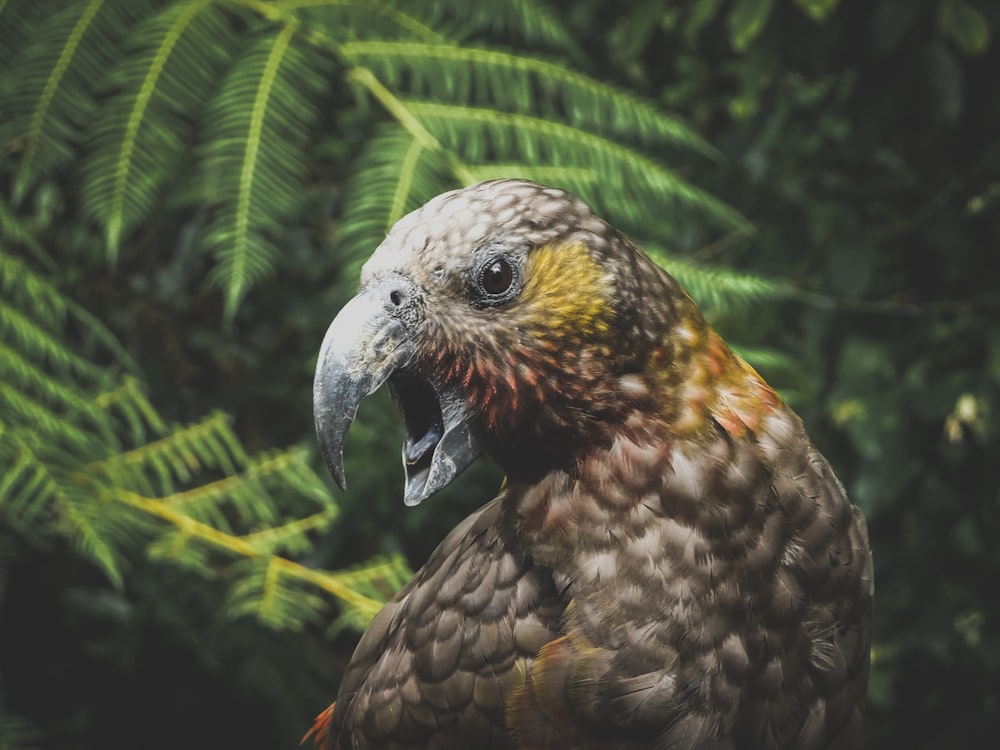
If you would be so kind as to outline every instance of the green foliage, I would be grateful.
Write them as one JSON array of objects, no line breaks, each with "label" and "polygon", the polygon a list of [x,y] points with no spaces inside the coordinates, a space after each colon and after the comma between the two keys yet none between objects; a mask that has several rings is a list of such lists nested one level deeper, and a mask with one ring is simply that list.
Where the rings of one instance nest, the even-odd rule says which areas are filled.
[{"label": "green foliage", "polygon": [[[497,488],[497,471],[481,465],[413,513],[399,510],[399,422],[386,398],[366,400],[346,447],[351,492],[333,502],[313,451],[308,385],[323,330],[356,283],[357,269],[394,221],[437,193],[481,179],[519,175],[573,190],[634,238],[685,284],[727,339],[792,401],[870,519],[878,569],[876,636],[868,724],[874,745],[983,745],[996,731],[1000,617],[990,584],[1000,573],[995,419],[1000,403],[999,305],[982,253],[1000,242],[995,33],[1000,15],[987,0],[696,0],[690,3],[581,1],[559,12],[528,0],[337,3],[298,0],[0,0],[0,530],[0,668],[8,677],[0,713],[0,746],[32,743],[31,725],[73,747],[125,747],[148,725],[109,742],[98,731],[149,701],[146,652],[195,654],[196,674],[239,686],[238,699],[206,687],[196,700],[248,727],[247,694],[275,710],[281,737],[251,737],[262,746],[294,746],[307,720],[329,700],[352,637],[456,522]],[[46,686],[98,682],[95,672],[127,685],[109,713],[77,689],[62,721],[46,689],[26,690],[22,653],[47,655],[29,667]],[[57,602],[38,623],[17,631],[26,599]],[[192,713],[174,697],[153,701],[168,717]],[[172,643],[145,644],[161,628]],[[39,632],[23,645],[4,636]]]},{"label": "green foliage", "polygon": [[[0,339],[0,466],[0,517],[5,525],[39,542],[49,537],[66,537],[80,554],[97,564],[117,587],[123,586],[123,554],[137,535],[145,538],[150,555],[217,577],[221,558],[248,559],[232,566],[240,603],[232,612],[254,611],[271,624],[297,622],[304,618],[282,611],[284,604],[301,616],[307,607],[315,618],[325,603],[315,595],[294,595],[304,583],[333,593],[349,609],[371,618],[387,592],[377,599],[355,590],[336,575],[309,570],[277,555],[299,555],[310,548],[309,534],[327,527],[337,515],[326,486],[309,468],[309,454],[299,448],[253,456],[246,452],[225,415],[217,413],[190,425],[168,425],[157,412],[134,377],[116,375],[114,370],[132,367],[106,330],[6,248],[0,256],[0,287],[5,291]],[[89,359],[80,355],[66,334],[70,332],[99,346]],[[261,565],[283,571],[262,588],[255,583]],[[388,569],[381,563],[362,572],[377,578]],[[93,361],[110,356],[113,365],[96,366]],[[355,571],[348,579],[369,584]]]},{"label": "green foliage", "polygon": [[289,22],[276,35],[266,28],[241,52],[209,106],[200,152],[201,184],[205,191],[196,200],[215,214],[205,230],[204,246],[219,261],[212,277],[225,292],[228,316],[232,316],[245,291],[268,274],[271,259],[277,257],[285,219],[293,214],[300,199],[308,166],[304,153],[319,120],[319,107],[331,79],[330,60],[296,38],[297,25]]},{"label": "green foliage", "polygon": [[971,4],[962,0],[943,0],[938,7],[938,24],[943,33],[954,41],[966,55],[980,55],[988,49],[991,37],[990,24],[985,14]]},{"label": "green foliage", "polygon": [[[296,252],[289,252],[289,228],[301,222],[320,174],[339,173],[345,187],[329,269],[347,280],[396,219],[437,193],[478,180],[517,174],[577,191],[641,240],[685,236],[689,246],[720,231],[746,233],[745,219],[661,161],[715,161],[719,154],[689,127],[645,99],[566,64],[586,60],[570,32],[546,10],[527,1],[483,7],[457,2],[341,4],[231,0],[15,2],[0,5],[4,49],[0,104],[7,115],[0,132],[6,150],[0,173],[11,185],[10,200],[0,203],[2,315],[0,353],[0,519],[20,540],[36,545],[67,543],[126,597],[140,556],[178,566],[205,584],[225,586],[222,611],[279,629],[337,637],[343,628],[360,629],[411,574],[397,546],[332,557],[350,566],[337,574],[324,569],[313,547],[322,534],[350,550],[358,509],[347,506],[345,518],[312,468],[312,450],[247,449],[217,400],[191,393],[202,409],[177,421],[161,414],[177,391],[144,382],[171,347],[152,352],[130,333],[137,325],[128,313],[99,301],[97,314],[130,337],[125,343],[69,296],[74,284],[92,282],[95,268],[113,265],[115,295],[145,291],[183,317],[182,302],[222,291],[218,314],[234,332],[240,315],[261,319],[253,293],[277,270],[295,273]],[[681,270],[695,292],[716,305],[780,293],[775,285],[750,275],[690,263]],[[362,495],[394,496],[382,472],[358,469]],[[324,132],[330,117],[357,146],[325,152]],[[484,498],[498,479],[472,472],[473,498]],[[386,434],[356,436],[382,452]],[[293,357],[306,370],[314,349],[308,347]],[[224,353],[206,342],[204,352],[213,359]],[[368,521],[366,534],[383,533]]]},{"label": "green foliage", "polygon": [[771,14],[775,0],[736,0],[731,11],[727,14],[727,23],[729,30],[730,42],[734,50],[738,52],[745,52],[754,40],[760,35]]},{"label": "green foliage", "polygon": [[[228,24],[208,10],[212,0],[199,0],[188,3],[175,3],[140,21],[136,31],[122,38],[123,58],[109,76],[103,87],[104,99],[95,118],[84,126],[87,142],[81,163],[81,197],[85,211],[103,227],[110,260],[116,259],[123,236],[150,216],[162,194],[165,183],[174,178],[189,144],[193,123],[190,110],[201,106],[215,83],[213,74],[229,56],[232,42]],[[212,38],[213,44],[204,44],[206,38]]]},{"label": "green foliage", "polygon": [[[311,165],[307,150],[336,84],[383,105],[390,119],[365,146],[360,162],[403,165],[394,175],[372,180],[359,168],[341,224],[348,254],[358,261],[398,217],[444,188],[511,173],[531,177],[584,194],[624,228],[664,237],[694,208],[726,227],[743,227],[744,219],[652,156],[669,150],[714,153],[689,127],[640,98],[564,65],[564,56],[579,56],[569,35],[548,13],[530,3],[502,4],[484,12],[459,3],[418,3],[403,9],[387,3],[354,6],[201,0],[147,4],[96,0],[70,3],[20,43],[27,53],[10,59],[9,77],[21,82],[4,106],[13,114],[3,136],[18,154],[14,193],[16,204],[64,164],[80,183],[80,205],[103,231],[106,256],[114,262],[124,241],[162,205],[188,204],[200,211],[196,248],[216,261],[208,279],[224,292],[226,317],[232,319],[243,296],[270,274],[279,258],[283,228],[296,220]],[[552,57],[516,54],[481,46],[472,40],[487,32],[552,49]],[[12,1],[3,13],[27,29],[28,3]],[[675,218],[649,227],[648,217],[658,214]]]}]

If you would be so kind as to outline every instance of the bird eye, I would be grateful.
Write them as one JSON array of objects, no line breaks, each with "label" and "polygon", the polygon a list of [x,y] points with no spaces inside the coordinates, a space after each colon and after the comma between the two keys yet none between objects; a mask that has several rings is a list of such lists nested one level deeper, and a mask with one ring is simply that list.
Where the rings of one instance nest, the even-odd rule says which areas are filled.
[{"label": "bird eye", "polygon": [[515,280],[515,270],[505,258],[494,258],[487,262],[482,268],[479,275],[479,286],[487,297],[495,298],[502,297],[512,288]]}]

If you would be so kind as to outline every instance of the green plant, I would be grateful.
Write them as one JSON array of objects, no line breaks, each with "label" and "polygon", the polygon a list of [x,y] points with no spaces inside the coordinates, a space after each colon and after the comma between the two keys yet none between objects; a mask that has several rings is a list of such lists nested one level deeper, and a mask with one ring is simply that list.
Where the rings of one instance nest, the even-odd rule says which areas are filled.
[{"label": "green plant", "polygon": [[[602,80],[563,24],[543,6],[521,0],[482,6],[456,1],[342,3],[330,0],[11,0],[0,4],[0,91],[3,197],[0,208],[0,523],[21,544],[68,544],[121,588],[141,555],[185,567],[197,581],[226,590],[225,611],[286,629],[315,629],[329,621],[359,628],[408,576],[398,537],[373,541],[396,516],[396,487],[373,465],[351,473],[354,492],[369,501],[363,521],[355,499],[335,504],[317,470],[307,416],[288,394],[307,391],[308,372],[321,332],[367,256],[394,221],[436,193],[476,180],[517,175],[573,190],[644,245],[691,289],[715,317],[738,316],[748,302],[792,297],[792,285],[684,255],[724,236],[730,241],[753,236],[746,220],[685,175],[721,164],[718,152],[688,126],[644,97]],[[397,450],[381,420],[384,404],[371,429],[354,431],[370,452]],[[790,367],[789,357],[749,340],[748,356],[765,367]],[[460,509],[441,512],[423,543],[430,544]],[[496,478],[485,473],[478,481],[484,498]],[[408,516],[409,532],[431,522]],[[274,451],[280,436],[294,447]],[[335,550],[316,551],[321,537]]]}]

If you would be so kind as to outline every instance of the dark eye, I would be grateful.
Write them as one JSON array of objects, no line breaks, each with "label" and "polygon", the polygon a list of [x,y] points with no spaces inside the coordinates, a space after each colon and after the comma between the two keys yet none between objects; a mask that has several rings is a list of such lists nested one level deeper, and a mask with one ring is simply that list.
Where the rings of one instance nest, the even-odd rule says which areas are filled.
[{"label": "dark eye", "polygon": [[508,262],[503,259],[497,259],[486,265],[482,272],[481,281],[484,291],[491,295],[500,295],[507,291],[513,282],[513,271]]},{"label": "dark eye", "polygon": [[480,272],[479,279],[479,285],[484,293],[490,297],[502,297],[510,290],[514,283],[515,277],[515,272],[509,261],[503,258],[494,258],[486,263]]}]

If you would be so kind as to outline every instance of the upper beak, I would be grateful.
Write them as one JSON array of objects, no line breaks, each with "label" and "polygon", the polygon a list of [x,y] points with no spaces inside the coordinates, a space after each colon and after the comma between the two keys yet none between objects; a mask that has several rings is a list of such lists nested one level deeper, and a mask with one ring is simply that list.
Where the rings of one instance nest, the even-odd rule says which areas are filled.
[{"label": "upper beak", "polygon": [[433,377],[424,377],[414,368],[416,349],[410,330],[415,318],[415,290],[410,282],[395,278],[373,284],[347,303],[330,325],[321,347],[313,387],[315,423],[321,450],[331,473],[339,486],[344,489],[343,445],[346,434],[356,415],[360,401],[388,381],[403,414],[407,435],[403,448],[403,459],[406,478],[404,501],[407,505],[415,505],[446,485],[480,455],[483,449],[482,434],[461,393],[456,389],[436,385]]}]

